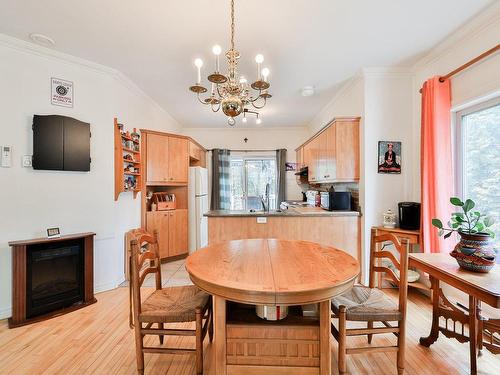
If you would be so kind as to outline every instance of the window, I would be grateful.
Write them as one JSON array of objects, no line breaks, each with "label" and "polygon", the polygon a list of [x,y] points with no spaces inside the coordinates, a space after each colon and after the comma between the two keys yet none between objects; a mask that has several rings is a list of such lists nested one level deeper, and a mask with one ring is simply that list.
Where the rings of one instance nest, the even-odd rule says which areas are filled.
[{"label": "window", "polygon": [[457,113],[456,152],[456,159],[457,193],[462,197],[474,200],[479,210],[485,214],[492,215],[496,221],[491,229],[495,232],[494,245],[497,249],[500,245],[500,136],[500,98],[461,111]]},{"label": "window", "polygon": [[277,185],[276,178],[277,170],[275,157],[256,157],[233,155],[231,157],[231,174],[230,178],[231,206],[232,210],[262,210],[261,197],[265,197],[266,186],[269,182],[269,187],[270,209],[276,209],[276,189]]}]

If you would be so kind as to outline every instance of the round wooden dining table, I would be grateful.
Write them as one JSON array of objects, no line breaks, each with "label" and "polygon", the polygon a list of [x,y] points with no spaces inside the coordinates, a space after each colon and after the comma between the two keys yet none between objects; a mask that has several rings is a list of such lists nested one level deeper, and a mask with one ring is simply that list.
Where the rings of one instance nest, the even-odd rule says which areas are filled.
[{"label": "round wooden dining table", "polygon": [[[248,239],[223,242],[199,250],[187,257],[186,268],[193,283],[213,296],[214,326],[214,357],[215,375],[234,374],[257,374],[275,373],[291,375],[295,373],[306,374],[331,374],[330,324],[331,318],[330,299],[350,289],[361,271],[357,260],[342,250],[306,241],[292,241],[272,239]],[[306,367],[283,366],[284,360],[277,366],[266,366],[268,359],[251,358],[256,363],[235,363],[227,364],[227,329],[226,325],[227,309],[227,300],[252,305],[282,305],[293,306],[319,303],[319,324],[317,328],[319,342],[318,365],[314,367],[309,361]],[[282,322],[264,322],[271,327],[278,327],[292,317],[288,317]],[[285,333],[285,338],[280,342],[285,344],[290,342],[291,333]],[[255,343],[257,339],[248,338],[248,342]],[[245,349],[240,355],[246,354],[249,349]],[[255,319],[250,314],[248,320]],[[301,326],[296,321],[295,326]],[[309,347],[309,353],[314,350]]]}]

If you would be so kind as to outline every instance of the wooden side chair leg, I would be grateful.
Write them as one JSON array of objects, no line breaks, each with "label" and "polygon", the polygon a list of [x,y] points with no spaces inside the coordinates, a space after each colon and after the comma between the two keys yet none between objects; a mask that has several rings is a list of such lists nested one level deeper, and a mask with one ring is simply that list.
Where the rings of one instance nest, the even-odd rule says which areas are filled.
[{"label": "wooden side chair leg", "polygon": [[398,375],[400,375],[404,374],[405,362],[405,351],[406,337],[405,333],[406,329],[406,326],[404,322],[400,322],[399,325],[398,339],[397,340],[398,344],[397,361],[397,367]]},{"label": "wooden side chair leg", "polygon": [[203,343],[202,330],[203,332],[202,321],[203,317],[202,316],[201,308],[197,307],[196,310],[196,374],[199,375],[203,374]]},{"label": "wooden side chair leg", "polygon": [[346,374],[346,310],[345,306],[340,306],[339,309],[339,330],[338,328],[339,333],[338,346],[339,350],[338,355],[338,367],[340,375]]},{"label": "wooden side chair leg", "polygon": [[138,321],[136,322],[135,323],[135,329],[134,327],[135,333],[136,350],[137,370],[138,374],[143,374],[144,372],[144,362],[143,341],[143,336],[141,332],[142,323]]},{"label": "wooden side chair leg", "polygon": [[[163,345],[164,341],[164,335],[159,335],[159,339],[160,345]],[[164,323],[158,323],[158,328],[160,329],[164,329]]]},{"label": "wooden side chair leg", "polygon": [[[373,329],[374,325],[373,321],[368,321],[367,324],[367,328],[369,329]],[[367,335],[368,339],[368,343],[371,344],[372,342],[373,334],[369,334]]]}]

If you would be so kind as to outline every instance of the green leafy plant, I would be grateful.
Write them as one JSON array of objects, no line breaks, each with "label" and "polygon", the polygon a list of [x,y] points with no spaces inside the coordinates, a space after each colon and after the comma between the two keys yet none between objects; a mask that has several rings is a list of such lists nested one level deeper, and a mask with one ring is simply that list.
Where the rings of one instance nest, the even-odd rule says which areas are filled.
[{"label": "green leafy plant", "polygon": [[494,224],[494,219],[490,216],[484,215],[477,211],[473,211],[475,203],[472,199],[466,199],[464,203],[461,199],[455,197],[450,198],[450,203],[454,206],[461,207],[463,212],[458,212],[452,213],[451,220],[447,222],[448,228],[444,228],[442,221],[436,218],[432,219],[432,225],[440,230],[438,231],[439,236],[444,235],[444,239],[450,237],[453,232],[456,232],[468,234],[472,234],[483,233],[488,235],[493,238],[495,237],[495,233],[489,228]]}]

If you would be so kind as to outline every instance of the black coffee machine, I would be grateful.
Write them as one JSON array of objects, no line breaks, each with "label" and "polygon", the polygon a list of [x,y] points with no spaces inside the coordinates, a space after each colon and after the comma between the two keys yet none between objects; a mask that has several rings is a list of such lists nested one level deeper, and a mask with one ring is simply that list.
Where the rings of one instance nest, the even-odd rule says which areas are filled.
[{"label": "black coffee machine", "polygon": [[421,204],[417,202],[400,202],[398,204],[399,222],[399,226],[401,229],[414,230],[420,230],[420,220]]}]

